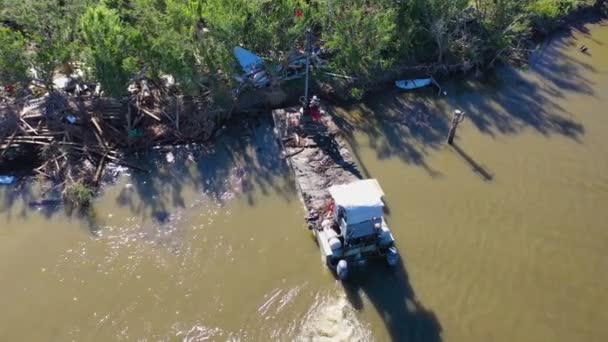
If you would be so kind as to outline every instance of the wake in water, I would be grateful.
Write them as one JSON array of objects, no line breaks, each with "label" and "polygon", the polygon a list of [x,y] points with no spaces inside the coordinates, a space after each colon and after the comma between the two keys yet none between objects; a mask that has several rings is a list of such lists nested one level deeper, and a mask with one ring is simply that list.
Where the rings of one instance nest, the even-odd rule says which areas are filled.
[{"label": "wake in water", "polygon": [[356,317],[355,309],[351,306],[344,294],[340,294],[340,297],[323,297],[317,296],[315,303],[305,316],[299,328],[299,333],[296,339],[297,342],[312,341],[330,341],[334,342],[351,341],[372,341],[371,334],[367,326],[363,325]]}]

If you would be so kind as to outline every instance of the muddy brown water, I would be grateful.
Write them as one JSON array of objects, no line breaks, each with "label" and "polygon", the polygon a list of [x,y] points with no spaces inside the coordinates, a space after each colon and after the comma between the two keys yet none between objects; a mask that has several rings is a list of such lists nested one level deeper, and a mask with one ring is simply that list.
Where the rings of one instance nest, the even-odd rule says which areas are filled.
[{"label": "muddy brown water", "polygon": [[[86,220],[61,208],[37,208],[26,204],[37,196],[29,183],[18,191],[15,187],[0,186],[0,340],[5,341],[270,341],[388,341],[608,341],[608,214],[608,28],[597,24],[551,40],[533,60],[528,70],[504,69],[493,82],[460,82],[446,85],[447,96],[438,97],[429,93],[402,94],[391,91],[350,108],[333,108],[366,174],[378,178],[386,193],[391,223],[404,263],[393,273],[378,265],[343,286],[325,269],[314,241],[304,226],[303,211],[286,168],[282,166],[269,122],[263,121],[254,129],[235,129],[236,133],[250,132],[244,139],[223,139],[211,148],[182,148],[169,155],[157,150],[143,163],[153,171],[150,176],[119,169],[117,182],[106,187]],[[444,147],[447,114],[458,108],[467,112],[467,118],[457,132],[456,148]],[[581,43],[589,47],[587,55],[577,51]]]}]

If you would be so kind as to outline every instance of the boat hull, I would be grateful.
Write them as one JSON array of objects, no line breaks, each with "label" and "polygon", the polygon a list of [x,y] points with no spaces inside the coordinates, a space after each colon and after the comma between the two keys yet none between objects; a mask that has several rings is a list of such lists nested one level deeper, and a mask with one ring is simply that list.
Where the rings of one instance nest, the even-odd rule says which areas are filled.
[{"label": "boat hull", "polygon": [[422,79],[402,80],[396,81],[395,84],[398,88],[406,90],[410,90],[425,87],[431,84],[432,82],[431,78],[425,78],[427,79]]}]

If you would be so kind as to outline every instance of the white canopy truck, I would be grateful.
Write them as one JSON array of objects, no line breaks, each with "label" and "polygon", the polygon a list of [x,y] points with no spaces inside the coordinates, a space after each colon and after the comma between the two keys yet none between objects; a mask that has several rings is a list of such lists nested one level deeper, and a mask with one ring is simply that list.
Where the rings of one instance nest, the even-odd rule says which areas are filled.
[{"label": "white canopy truck", "polygon": [[366,180],[358,180],[348,184],[333,186],[328,189],[330,195],[333,202],[330,206],[330,213],[326,219],[322,221],[321,227],[314,231],[324,259],[329,267],[334,270],[340,279],[346,279],[350,265],[364,264],[368,259],[379,256],[384,257],[390,266],[396,265],[398,260],[398,253],[394,243],[394,239],[384,217],[384,193],[375,178]]}]

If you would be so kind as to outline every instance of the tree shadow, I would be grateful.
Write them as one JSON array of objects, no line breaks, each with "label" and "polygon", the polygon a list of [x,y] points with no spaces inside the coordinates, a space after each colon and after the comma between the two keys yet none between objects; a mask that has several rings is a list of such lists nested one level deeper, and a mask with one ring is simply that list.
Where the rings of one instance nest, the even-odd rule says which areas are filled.
[{"label": "tree shadow", "polygon": [[14,215],[20,219],[27,219],[31,211],[35,211],[43,215],[45,218],[49,218],[58,213],[66,212],[63,206],[61,194],[57,191],[45,191],[42,197],[41,192],[31,175],[20,175],[14,184],[0,186],[0,213],[5,218],[7,223],[11,222]]},{"label": "tree shadow", "polygon": [[[421,89],[405,93],[395,89],[377,95],[359,104],[329,110],[350,144],[356,156],[360,156],[362,147],[371,149],[379,160],[398,159],[407,164],[423,168],[432,177],[440,177],[443,170],[434,170],[426,161],[428,156],[443,148],[449,128],[449,121],[454,110],[461,109],[467,113],[467,117],[480,132],[491,137],[502,135],[516,135],[530,130],[549,138],[565,138],[580,143],[586,129],[575,117],[585,113],[572,113],[562,106],[564,100],[574,95],[580,97],[595,97],[594,83],[589,77],[598,70],[588,61],[586,56],[572,50],[578,48],[569,30],[558,34],[544,47],[531,56],[529,68],[525,71],[509,66],[502,66],[482,79],[453,80],[442,85],[448,96],[438,96],[433,89]],[[361,136],[369,141],[368,146],[361,146]],[[475,173],[482,170],[474,167]],[[418,117],[425,119],[418,123]]]},{"label": "tree shadow", "polygon": [[455,143],[452,146],[453,150],[456,151],[459,156],[465,160],[470,167],[471,167],[475,174],[479,175],[484,181],[488,182],[494,180],[494,175],[490,172],[483,166],[479,164],[464,151]]},{"label": "tree shadow", "polygon": [[[269,117],[260,118],[248,117],[240,120],[222,131],[220,137],[212,144],[193,144],[185,146],[166,147],[151,151],[130,161],[148,170],[149,173],[137,172],[133,171],[129,177],[130,187],[123,189],[116,200],[118,205],[129,208],[131,212],[145,219],[149,218],[161,223],[169,216],[171,210],[186,208],[205,200],[211,200],[223,205],[236,196],[246,197],[248,205],[255,206],[261,196],[268,196],[277,194],[287,201],[292,201],[296,194],[292,182],[281,182],[290,177],[289,171],[281,161],[279,148],[276,142]],[[184,197],[184,188],[193,189],[199,196],[193,199]]]},{"label": "tree shadow", "polygon": [[11,223],[14,218],[21,220],[27,220],[33,212],[48,219],[56,215],[62,215],[69,220],[75,219],[84,223],[91,234],[96,235],[101,228],[94,207],[80,208],[80,209],[65,203],[58,185],[51,182],[45,182],[39,183],[40,181],[30,174],[20,176],[15,184],[7,186],[0,186],[0,217],[6,221],[6,223]]},{"label": "tree shadow", "polygon": [[348,107],[344,110],[331,107],[328,112],[333,116],[334,121],[349,144],[355,157],[360,160],[361,147],[356,134],[363,134],[369,139],[369,148],[375,151],[378,159],[383,160],[397,158],[406,163],[415,165],[424,168],[431,177],[440,177],[441,173],[428,165],[425,160],[426,156],[433,150],[439,148],[444,138],[443,131],[447,132],[447,122],[440,118],[427,116],[427,121],[422,124],[418,125],[405,119],[410,112],[419,115],[428,115],[429,111],[428,105],[432,98],[419,98],[418,102],[405,101],[394,93],[382,96],[382,101],[362,104]]},{"label": "tree shadow", "polygon": [[360,310],[364,309],[363,294],[367,297],[383,321],[392,341],[415,342],[442,342],[442,326],[434,313],[423,306],[417,299],[401,259],[395,269],[387,270],[387,265],[376,265],[376,262],[349,275],[349,280],[342,283],[348,298],[355,309]]},{"label": "tree shadow", "polygon": [[[245,198],[249,206],[256,206],[258,201],[267,196],[279,196],[289,203],[298,197],[289,171],[282,161],[270,117],[247,116],[238,118],[219,133],[216,139],[209,143],[162,147],[126,157],[126,161],[148,172],[112,165],[106,168],[101,184],[101,197],[107,187],[122,186],[114,202],[120,207],[125,208],[142,222],[151,221],[158,226],[174,224],[173,219],[184,209],[201,206],[210,201],[223,206],[236,197]],[[97,216],[94,201],[90,211],[84,212],[73,210],[63,204],[59,193],[50,192],[41,197],[35,178],[21,176],[16,184],[0,186],[0,212],[7,223],[15,218],[26,219],[31,212],[42,213],[46,218],[57,214],[83,221],[94,236],[103,228]],[[126,177],[126,184],[116,184],[119,177]]]}]

